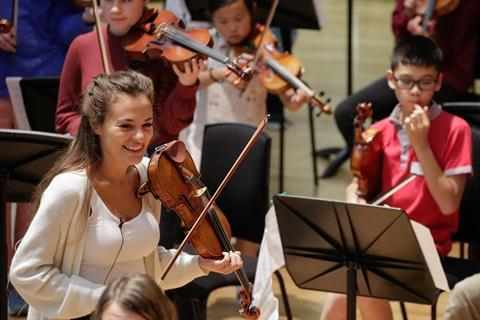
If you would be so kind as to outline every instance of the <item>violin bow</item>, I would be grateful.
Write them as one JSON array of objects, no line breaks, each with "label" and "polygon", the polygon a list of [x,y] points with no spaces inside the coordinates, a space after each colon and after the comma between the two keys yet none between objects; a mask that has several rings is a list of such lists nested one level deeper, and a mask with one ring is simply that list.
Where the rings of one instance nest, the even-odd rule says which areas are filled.
[{"label": "violin bow", "polygon": [[17,30],[18,24],[18,0],[13,0],[12,5],[12,24],[15,29],[16,30]]},{"label": "violin bow", "polygon": [[95,27],[99,44],[104,71],[107,75],[111,74],[107,57],[106,48],[104,39],[103,35],[102,24],[100,20],[99,14],[99,10],[97,0],[92,0],[92,5],[93,11],[95,18]]},{"label": "violin bow", "polygon": [[215,202],[218,197],[237,169],[242,160],[243,160],[266,126],[268,122],[270,115],[266,115],[264,119],[260,123],[256,130],[250,139],[221,183],[214,194],[211,198],[182,242],[178,248],[176,253],[170,261],[161,276],[161,280],[164,280],[166,276],[182,251],[192,236],[194,231],[195,231],[206,215]]},{"label": "violin bow", "polygon": [[412,174],[403,180],[395,186],[386,192],[371,203],[373,205],[378,205],[387,199],[399,190],[401,189],[416,178],[416,175]]},{"label": "violin bow", "polygon": [[263,44],[265,40],[265,35],[269,28],[271,24],[277,7],[279,2],[279,0],[274,0],[271,6],[264,26],[264,30],[262,32],[259,44],[258,44],[253,63],[254,67],[257,64],[263,50]]}]

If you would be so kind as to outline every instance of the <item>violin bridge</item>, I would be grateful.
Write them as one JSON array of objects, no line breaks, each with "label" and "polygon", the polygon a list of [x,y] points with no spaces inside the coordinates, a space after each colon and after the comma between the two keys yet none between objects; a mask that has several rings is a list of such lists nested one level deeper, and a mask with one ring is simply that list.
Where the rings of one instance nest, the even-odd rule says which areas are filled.
[{"label": "violin bridge", "polygon": [[207,191],[207,187],[203,187],[203,188],[198,189],[192,192],[191,196],[196,198],[201,196]]}]

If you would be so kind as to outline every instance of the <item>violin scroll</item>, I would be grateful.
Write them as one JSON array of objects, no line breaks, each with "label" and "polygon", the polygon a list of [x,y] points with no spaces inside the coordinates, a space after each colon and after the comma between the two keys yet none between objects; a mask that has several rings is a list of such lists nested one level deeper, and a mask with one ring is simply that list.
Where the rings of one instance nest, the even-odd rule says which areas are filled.
[{"label": "violin scroll", "polygon": [[252,294],[252,287],[253,286],[249,285],[248,291],[244,288],[243,287],[240,291],[241,303],[241,308],[238,312],[246,319],[258,319],[260,316],[260,309],[257,307],[253,305]]},{"label": "violin scroll", "polygon": [[0,18],[0,33],[6,33],[10,32],[13,27],[13,25],[6,19],[2,18],[1,20]]}]

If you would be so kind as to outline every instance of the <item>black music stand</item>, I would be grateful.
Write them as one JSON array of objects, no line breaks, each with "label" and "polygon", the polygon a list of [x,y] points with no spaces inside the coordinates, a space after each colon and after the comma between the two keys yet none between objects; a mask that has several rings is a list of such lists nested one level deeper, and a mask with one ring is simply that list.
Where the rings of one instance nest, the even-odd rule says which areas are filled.
[{"label": "black music stand", "polygon": [[[425,243],[419,243],[407,215],[401,209],[310,198],[278,195],[273,198],[287,269],[297,286],[301,288],[347,294],[347,319],[356,319],[356,295],[432,305],[441,289],[448,290],[448,285],[432,240],[430,250],[425,250]],[[430,268],[438,270],[434,273],[430,273]]]},{"label": "black music stand", "polygon": [[71,142],[71,138],[63,135],[40,132],[0,129],[0,247],[2,251],[0,255],[0,295],[1,299],[0,308],[0,319],[7,319],[7,296],[6,292],[7,282],[7,260],[6,223],[6,202],[28,202],[36,186],[41,180],[44,174],[48,172],[64,148]]},{"label": "black music stand", "polygon": [[55,116],[59,86],[59,77],[36,77],[32,78],[12,77],[7,77],[6,80],[13,106],[17,128],[25,130],[31,130],[55,133]]}]

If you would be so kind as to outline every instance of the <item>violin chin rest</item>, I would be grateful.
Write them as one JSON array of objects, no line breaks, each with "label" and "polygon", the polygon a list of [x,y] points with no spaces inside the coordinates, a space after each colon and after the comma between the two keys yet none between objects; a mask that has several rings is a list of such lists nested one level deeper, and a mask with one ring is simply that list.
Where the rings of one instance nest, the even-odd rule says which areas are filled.
[{"label": "violin chin rest", "polygon": [[139,199],[140,198],[144,195],[150,192],[151,192],[151,190],[150,186],[148,182],[144,182],[138,189],[136,195]]},{"label": "violin chin rest", "polygon": [[180,140],[176,140],[169,143],[165,152],[167,152],[166,153],[170,159],[179,164],[183,163],[185,160],[187,153],[186,147],[184,143]]}]

